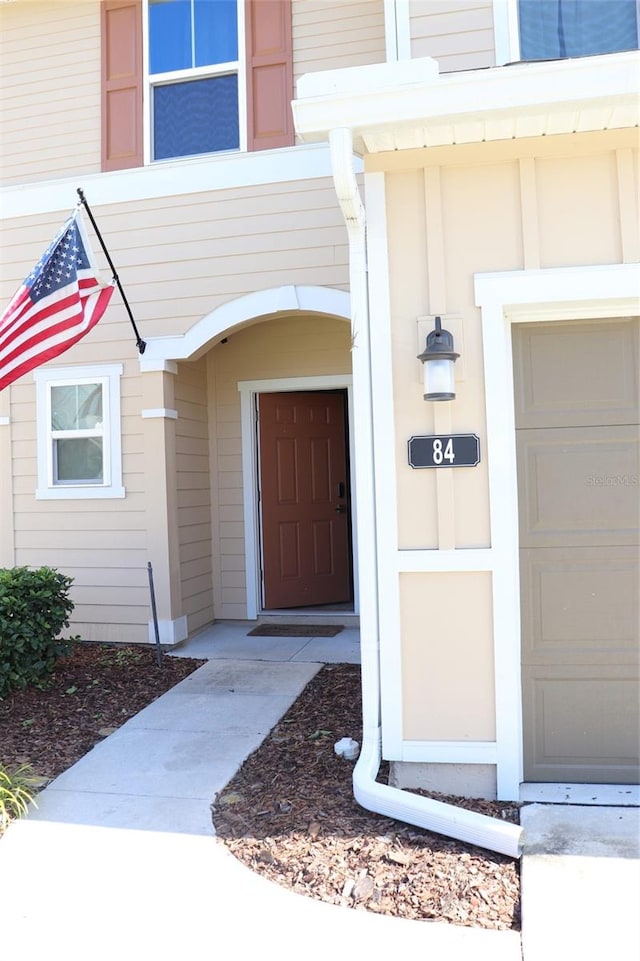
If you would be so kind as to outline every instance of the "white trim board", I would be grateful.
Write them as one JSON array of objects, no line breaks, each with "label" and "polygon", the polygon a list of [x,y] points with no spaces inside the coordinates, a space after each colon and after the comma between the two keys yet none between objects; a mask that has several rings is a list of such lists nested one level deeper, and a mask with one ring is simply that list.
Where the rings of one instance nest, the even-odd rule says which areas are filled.
[{"label": "white trim board", "polygon": [[492,741],[463,741],[457,740],[437,741],[433,740],[423,741],[417,741],[405,740],[403,744],[401,761],[406,762],[459,764],[496,764],[496,744]]},{"label": "white trim board", "polygon": [[523,767],[520,632],[519,547],[515,426],[511,331],[511,323],[535,322],[628,316],[639,313],[640,269],[637,265],[604,265],[482,274],[475,274],[475,298],[481,312],[483,345],[492,549],[494,556],[493,595],[496,704],[496,723],[498,799],[518,798]]},{"label": "white trim board", "polygon": [[[353,380],[350,374],[239,381],[237,386],[241,396],[241,438],[245,554],[247,607],[246,618],[254,621],[262,611],[262,588],[260,576],[260,553],[258,487],[258,472],[256,398],[259,393],[295,391],[346,389],[349,430],[350,488],[355,495],[353,431]],[[354,595],[354,615],[359,613],[357,530],[357,498],[353,497],[351,517]]]},{"label": "white trim board", "polygon": [[146,352],[139,357],[140,371],[147,372],[166,369],[165,364],[186,359],[194,360],[225,336],[230,330],[254,323],[257,318],[279,313],[306,312],[320,313],[338,317],[344,320],[350,320],[350,297],[347,292],[334,288],[289,285],[257,291],[224,303],[194,324],[184,334],[146,338]]},{"label": "white trim board", "polygon": [[[144,201],[169,196],[180,196],[218,190],[327,177],[332,175],[329,148],[325,142],[269,150],[250,152],[235,151],[198,157],[155,162],[146,166],[119,171],[89,173],[81,178],[83,189],[93,209],[103,205]],[[77,201],[78,175],[69,178],[43,181],[38,183],[12,185],[0,188],[0,220],[72,209]],[[362,169],[362,159],[354,157],[355,168]]]}]

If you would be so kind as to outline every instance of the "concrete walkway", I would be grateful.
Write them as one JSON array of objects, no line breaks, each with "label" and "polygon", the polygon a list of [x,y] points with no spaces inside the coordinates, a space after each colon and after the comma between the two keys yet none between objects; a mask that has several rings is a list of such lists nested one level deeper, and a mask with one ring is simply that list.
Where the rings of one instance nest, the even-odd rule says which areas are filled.
[{"label": "concrete walkway", "polygon": [[[0,844],[0,936],[3,956],[36,959],[61,956],[67,961],[139,961],[187,958],[191,961],[228,956],[236,958],[323,959],[410,953],[416,959],[521,961],[521,938],[517,932],[496,932],[388,918],[323,904],[294,894],[259,877],[238,862],[213,838],[210,802],[298,696],[324,662],[359,662],[359,632],[350,628],[333,638],[249,638],[246,625],[220,624],[191,641],[175,654],[208,658],[206,664],[137,715],[49,785],[28,818],[13,824]],[[569,911],[569,947],[555,954],[556,941],[544,942],[538,932],[547,929],[549,878],[538,870],[536,858],[546,856],[546,823],[543,814],[528,830],[530,850],[525,859],[524,915],[527,919],[525,961],[588,960],[592,955],[574,951],[570,935],[578,930],[578,920]],[[611,935],[620,919],[610,914],[603,919],[602,932]],[[628,952],[609,955],[617,960],[635,956],[631,940]],[[601,859],[588,867],[592,877],[601,870]],[[610,887],[628,876],[625,871],[609,879]],[[564,892],[565,912],[571,893]]]},{"label": "concrete walkway", "polygon": [[521,876],[523,896],[522,913],[522,936],[525,961],[569,961],[625,961],[640,958],[640,810],[636,807],[588,807],[532,804],[522,808],[521,817],[525,839]]}]

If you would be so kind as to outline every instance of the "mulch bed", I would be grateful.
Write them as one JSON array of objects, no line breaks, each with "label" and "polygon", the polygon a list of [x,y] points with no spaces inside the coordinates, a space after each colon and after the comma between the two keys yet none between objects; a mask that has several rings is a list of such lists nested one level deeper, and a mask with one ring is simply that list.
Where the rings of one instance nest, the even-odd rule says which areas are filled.
[{"label": "mulch bed", "polygon": [[[327,665],[318,673],[285,716],[215,800],[212,810],[216,834],[235,856],[253,870],[298,893],[330,903],[408,919],[447,921],[458,925],[497,929],[519,929],[519,862],[364,810],[353,799],[351,779],[354,764],[335,755],[334,743],[345,736],[361,741],[360,670],[354,665]],[[430,795],[490,815],[518,823],[520,809],[514,804]]]}]

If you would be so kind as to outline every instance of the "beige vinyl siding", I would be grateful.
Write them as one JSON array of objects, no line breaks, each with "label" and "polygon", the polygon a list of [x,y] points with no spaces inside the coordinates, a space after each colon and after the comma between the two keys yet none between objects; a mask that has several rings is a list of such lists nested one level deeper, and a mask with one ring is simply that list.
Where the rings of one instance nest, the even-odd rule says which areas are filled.
[{"label": "beige vinyl siding", "polygon": [[293,57],[294,85],[304,73],[385,62],[386,57],[385,50],[384,0],[354,0],[347,2],[340,0],[293,0],[292,11]]},{"label": "beige vinyl siding", "polygon": [[[109,248],[142,338],[183,333],[217,307],[254,291],[294,284],[348,288],[348,253],[346,235],[331,181],[325,178],[310,182],[269,185],[92,208]],[[141,420],[141,408],[163,406],[162,400],[143,400],[144,385],[152,375],[139,375],[138,352],[122,298],[117,290],[100,324],[52,366],[122,362],[122,434],[125,499],[101,501],[36,501],[35,383],[29,374],[11,388],[11,423],[8,427],[14,472],[3,498],[12,498],[16,508],[15,564],[52,564],[75,578],[77,587],[116,587],[117,610],[108,604],[99,607],[84,593],[74,616],[73,631],[90,640],[147,641],[149,614],[146,563],[151,559],[160,586],[167,562],[153,531],[162,514],[149,513],[151,503],[156,504],[157,450],[147,436],[151,422]],[[239,429],[220,438],[222,482],[213,522],[220,525],[223,551],[213,536],[217,560],[224,553],[226,569],[212,576],[205,542],[189,540],[208,507],[204,463],[207,452],[204,395],[193,408],[189,392],[196,390],[188,364],[176,379],[176,402],[185,413],[175,424],[178,462],[178,549],[183,607],[175,615],[187,615],[190,630],[210,619],[210,579],[226,594],[221,616],[244,617],[244,546],[242,522],[238,520],[236,498],[242,484],[238,450]],[[32,216],[3,223],[4,270],[0,283],[0,295],[6,304],[61,225],[66,213]],[[288,375],[300,372],[289,345],[280,345]],[[239,398],[234,384],[230,406],[239,420]],[[224,431],[225,410],[216,412],[216,424]],[[94,240],[97,260],[106,269],[104,256]],[[249,335],[244,341],[255,364]],[[52,532],[51,545],[47,546],[46,530]],[[188,466],[197,462],[201,469],[196,472]],[[106,526],[98,518],[109,516]]]},{"label": "beige vinyl siding", "polygon": [[[293,284],[329,286],[344,289],[348,288],[348,244],[343,222],[330,178],[258,186],[92,208],[105,239],[142,337],[181,334],[220,305],[254,291]],[[66,214],[31,217],[3,223],[3,245],[6,255],[0,289],[3,302],[7,302],[60,227]],[[116,292],[101,322],[75,350],[84,363],[102,359],[106,349],[118,351],[118,359],[138,357],[128,317],[120,295]],[[108,280],[110,272],[98,243],[94,238],[96,256]]]},{"label": "beige vinyl siding", "polygon": [[211,518],[206,366],[202,359],[198,362],[180,364],[175,383],[175,400],[178,416],[175,427],[176,441],[176,474],[180,569],[183,614],[187,617],[189,634],[213,620],[212,568],[211,555]]},{"label": "beige vinyl siding", "polygon": [[[75,606],[68,633],[90,640],[146,641],[149,610],[147,570],[145,499],[142,481],[142,452],[140,422],[140,384],[135,367],[126,365],[121,382],[124,499],[86,500],[36,500],[37,472],[35,386],[30,375],[11,388],[11,455],[15,517],[15,564],[33,567],[52,566],[75,579],[70,593]],[[64,364],[77,362],[76,347],[64,354]],[[101,359],[105,362],[119,359],[111,355]]]},{"label": "beige vinyl siding", "polygon": [[[97,0],[33,0],[27,3],[0,3],[0,115],[2,119],[2,148],[0,182],[4,185],[33,182],[100,171],[101,106],[100,101],[100,6]],[[384,0],[293,0],[293,53],[294,81],[305,72],[385,62]]]},{"label": "beige vinyl siding", "polygon": [[432,57],[438,61],[441,73],[482,68],[495,65],[495,46],[493,16],[493,0],[410,0],[411,58]]},{"label": "beige vinyl siding", "polygon": [[242,330],[211,350],[207,356],[210,388],[210,419],[216,438],[212,480],[214,528],[214,549],[219,554],[215,561],[214,605],[217,619],[246,618],[246,567],[244,553],[244,523],[242,484],[240,398],[237,381],[349,373],[351,368],[349,323],[330,317],[297,316],[274,319]]},{"label": "beige vinyl siding", "polygon": [[100,170],[100,26],[99,3],[92,0],[56,0],[56,2],[0,3],[0,112],[2,137],[0,179],[1,184],[34,182]]}]

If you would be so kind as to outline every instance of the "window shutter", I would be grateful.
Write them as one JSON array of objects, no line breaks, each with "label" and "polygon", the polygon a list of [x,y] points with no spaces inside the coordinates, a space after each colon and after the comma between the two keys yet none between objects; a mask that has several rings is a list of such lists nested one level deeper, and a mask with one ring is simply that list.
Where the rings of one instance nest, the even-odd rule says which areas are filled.
[{"label": "window shutter", "polygon": [[291,0],[246,0],[247,106],[248,150],[258,150],[292,145],[294,141],[291,101],[293,97],[292,45],[291,32]]},{"label": "window shutter", "polygon": [[102,169],[106,171],[135,167],[143,165],[142,74],[142,0],[104,0],[101,4],[102,86]]}]

